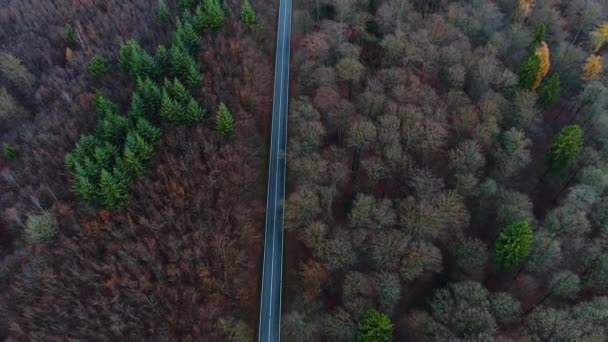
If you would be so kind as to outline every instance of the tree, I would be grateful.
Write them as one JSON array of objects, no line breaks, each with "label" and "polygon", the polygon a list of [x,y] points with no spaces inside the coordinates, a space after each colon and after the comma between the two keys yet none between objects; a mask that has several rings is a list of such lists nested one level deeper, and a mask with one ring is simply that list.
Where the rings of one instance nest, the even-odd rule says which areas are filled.
[{"label": "tree", "polygon": [[599,78],[603,68],[603,64],[602,57],[596,54],[589,56],[584,66],[583,71],[582,79],[587,81],[600,79]]},{"label": "tree", "polygon": [[226,318],[220,318],[218,321],[218,327],[225,335],[229,342],[244,342],[251,341],[254,337],[254,332],[251,328],[245,321],[230,317]]},{"label": "tree", "polygon": [[518,171],[530,162],[530,152],[529,148],[532,142],[526,136],[524,132],[515,128],[511,128],[511,129],[501,134],[498,139],[498,146],[494,153],[494,157],[496,162],[496,171],[499,176],[506,179],[514,175]]},{"label": "tree", "polygon": [[197,7],[193,19],[194,28],[199,32],[206,31],[219,31],[223,29],[225,16],[220,0],[203,0]]},{"label": "tree", "polygon": [[380,308],[383,312],[392,313],[399,300],[401,296],[401,284],[398,277],[394,274],[390,273],[381,273],[377,276],[376,285],[378,296],[378,303]]},{"label": "tree", "polygon": [[387,315],[375,310],[370,310],[363,321],[359,323],[358,327],[357,342],[388,342],[393,340],[393,324]]},{"label": "tree", "polygon": [[548,171],[553,174],[558,174],[568,168],[577,160],[583,149],[583,133],[579,125],[571,125],[563,128],[552,144],[547,155]]},{"label": "tree", "polygon": [[189,53],[190,55],[195,57],[198,53],[201,41],[200,34],[196,32],[192,24],[188,21],[184,21],[178,20],[177,26],[173,36],[173,40],[172,42],[173,46],[178,46]]},{"label": "tree", "polygon": [[95,79],[99,79],[104,76],[108,74],[111,68],[109,62],[102,56],[97,54],[92,57],[88,66],[88,70],[91,76]]},{"label": "tree", "polygon": [[252,26],[256,24],[257,22],[255,11],[249,0],[245,0],[241,8],[241,13],[240,18],[242,23],[248,26]]},{"label": "tree", "polygon": [[73,50],[78,46],[75,32],[73,28],[70,24],[66,24],[64,30],[64,39],[66,43],[67,47]]},{"label": "tree", "polygon": [[3,145],[3,156],[6,161],[11,162],[15,159],[17,154],[15,148],[10,145],[11,144],[5,143]]},{"label": "tree", "polygon": [[541,59],[536,53],[530,56],[520,65],[518,74],[521,88],[528,90],[533,90],[537,79],[541,69]]},{"label": "tree", "polygon": [[149,161],[152,159],[154,151],[153,146],[138,134],[134,132],[129,132],[126,141],[124,151],[124,159],[125,171],[130,178],[134,178],[145,174]]},{"label": "tree", "polygon": [[165,0],[159,0],[158,3],[158,17],[160,21],[162,24],[166,24],[169,22],[170,18],[170,12],[169,8],[166,3]]},{"label": "tree", "polygon": [[57,220],[55,216],[52,212],[48,211],[44,211],[41,215],[29,215],[26,222],[25,228],[25,232],[27,240],[32,243],[38,243],[51,240],[57,235],[57,230],[58,224]]},{"label": "tree", "polygon": [[542,42],[535,52],[535,55],[539,57],[540,64],[540,68],[537,75],[534,83],[532,86],[531,90],[535,91],[540,85],[543,79],[547,74],[550,68],[550,54],[548,45],[544,42]]},{"label": "tree", "polygon": [[535,29],[532,34],[532,41],[530,45],[530,51],[532,52],[536,51],[538,47],[540,47],[545,39],[546,32],[546,28],[545,24],[541,23]]},{"label": "tree", "polygon": [[162,104],[162,99],[163,95],[161,90],[157,83],[148,77],[144,79],[138,78],[137,81],[137,93],[134,93],[133,97],[138,96],[142,99],[141,107],[142,106],[141,110],[146,118],[152,119],[157,117]]},{"label": "tree", "polygon": [[560,95],[560,79],[559,74],[555,73],[547,80],[541,84],[539,91],[538,104],[541,109],[544,110],[557,103]]},{"label": "tree", "polygon": [[452,252],[455,260],[456,267],[459,273],[472,274],[479,272],[483,272],[486,263],[488,259],[488,254],[487,247],[481,240],[473,238],[468,238],[456,244]]},{"label": "tree", "polygon": [[135,39],[131,39],[122,44],[120,49],[119,56],[119,64],[123,72],[131,76],[134,71],[136,60],[140,52],[141,48]]},{"label": "tree", "polygon": [[511,224],[503,229],[496,240],[495,249],[496,260],[498,268],[502,270],[509,270],[525,261],[530,254],[533,242],[533,232],[528,222],[520,221]]},{"label": "tree", "polygon": [[338,308],[337,310],[327,315],[323,321],[323,329],[324,337],[331,341],[342,342],[350,342],[356,340],[357,328],[348,312],[341,308]]},{"label": "tree", "polygon": [[28,93],[33,90],[34,85],[36,78],[18,58],[8,53],[0,52],[0,76],[2,77],[23,93]]},{"label": "tree", "polygon": [[337,74],[340,79],[350,82],[349,91],[349,100],[352,96],[352,91],[353,85],[361,81],[364,75],[365,71],[365,66],[358,61],[352,58],[343,58],[337,63],[336,68]]},{"label": "tree", "polygon": [[590,34],[594,52],[598,52],[607,41],[608,43],[608,22],[605,22],[601,24]]},{"label": "tree", "polygon": [[127,195],[129,183],[127,173],[116,166],[112,172],[105,170],[101,170],[99,187],[100,195],[103,207],[107,209],[113,209],[120,206],[126,206],[127,202]]},{"label": "tree", "polygon": [[236,127],[235,122],[231,114],[226,105],[222,102],[219,107],[217,112],[216,119],[216,130],[225,138],[230,138],[234,133]]},{"label": "tree", "polygon": [[562,271],[553,275],[549,283],[549,294],[553,295],[560,298],[567,299],[575,299],[580,287],[580,280],[578,276],[574,273],[570,271]]}]

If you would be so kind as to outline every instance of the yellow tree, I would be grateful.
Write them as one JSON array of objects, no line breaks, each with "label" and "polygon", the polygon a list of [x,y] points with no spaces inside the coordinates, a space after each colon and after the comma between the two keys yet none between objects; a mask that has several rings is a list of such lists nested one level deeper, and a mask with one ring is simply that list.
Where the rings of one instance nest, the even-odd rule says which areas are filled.
[{"label": "yellow tree", "polygon": [[603,45],[607,42],[608,42],[608,22],[605,22],[601,24],[591,33],[591,38],[593,46],[594,52],[596,52],[600,50]]},{"label": "yellow tree", "polygon": [[528,17],[531,12],[533,7],[534,7],[534,0],[518,0],[518,4],[516,16],[520,20]]},{"label": "yellow tree", "polygon": [[602,71],[603,67],[602,57],[597,55],[591,55],[587,60],[585,66],[584,64],[582,79],[585,80],[597,80]]},{"label": "yellow tree", "polygon": [[550,68],[550,54],[548,45],[543,41],[540,46],[536,49],[535,54],[539,57],[540,61],[540,69],[537,75],[537,77],[532,89],[534,92],[540,86],[541,82],[548,72]]}]

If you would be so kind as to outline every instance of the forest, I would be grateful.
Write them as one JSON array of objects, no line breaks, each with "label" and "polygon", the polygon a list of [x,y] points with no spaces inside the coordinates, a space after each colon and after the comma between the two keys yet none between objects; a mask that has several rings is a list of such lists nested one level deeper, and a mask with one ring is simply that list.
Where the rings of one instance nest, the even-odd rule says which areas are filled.
[{"label": "forest", "polygon": [[272,102],[272,72],[277,1],[241,0],[56,0],[4,0],[0,6],[0,252],[0,339],[10,341],[110,341],[125,340],[158,341],[252,341],[257,324],[266,176],[266,148]]},{"label": "forest", "polygon": [[294,1],[292,83],[289,122],[287,203],[285,210],[285,276],[281,334],[284,341],[607,341],[608,333],[608,78],[602,62],[608,46],[608,3],[601,0],[319,0]]}]

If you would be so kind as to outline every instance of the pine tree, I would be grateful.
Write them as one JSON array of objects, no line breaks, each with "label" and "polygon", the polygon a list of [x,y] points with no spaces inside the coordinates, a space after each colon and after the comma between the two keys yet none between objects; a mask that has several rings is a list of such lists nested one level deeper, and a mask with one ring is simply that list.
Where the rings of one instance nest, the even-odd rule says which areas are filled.
[{"label": "pine tree", "polygon": [[582,78],[584,80],[598,80],[603,68],[603,64],[602,57],[598,55],[591,55],[587,60],[584,66]]},{"label": "pine tree", "polygon": [[166,0],[159,0],[158,3],[158,15],[159,19],[162,24],[166,24],[169,22],[170,18],[170,11],[165,1]]},{"label": "pine tree", "polygon": [[186,106],[192,96],[183,84],[176,78],[171,82],[165,79],[164,86],[164,90],[167,91],[168,95],[178,103],[182,106]]},{"label": "pine tree", "polygon": [[133,69],[131,74],[132,80],[137,80],[137,78],[142,78],[142,79],[155,77],[156,72],[155,67],[155,60],[146,50],[140,49],[135,55],[133,63]]},{"label": "pine tree", "polygon": [[242,23],[248,26],[252,26],[256,24],[257,22],[255,11],[249,0],[245,0],[241,8],[241,14],[240,18]]},{"label": "pine tree", "polygon": [[192,25],[189,21],[182,21],[178,21],[176,30],[173,37],[173,45],[180,46],[192,56],[196,56],[200,46],[201,40],[199,34],[195,30]]},{"label": "pine tree", "polygon": [[191,97],[185,109],[184,114],[184,119],[180,120],[182,124],[188,125],[190,126],[202,123],[206,120],[206,113],[199,105],[195,99]]},{"label": "pine tree", "polygon": [[15,159],[17,154],[15,148],[13,148],[10,144],[4,143],[3,146],[3,157],[6,161],[11,162]]},{"label": "pine tree", "polygon": [[544,110],[555,104],[558,100],[560,95],[560,78],[558,73],[554,73],[549,79],[542,84],[539,90],[538,104],[541,109]]},{"label": "pine tree", "polygon": [[156,50],[154,58],[154,66],[155,76],[157,80],[161,80],[169,76],[171,69],[171,56],[169,52],[163,45],[159,45]]},{"label": "pine tree", "polygon": [[119,145],[121,144],[125,137],[129,126],[129,121],[124,115],[113,113],[105,116],[102,120],[98,122],[97,127],[96,133],[99,138],[106,141]]},{"label": "pine tree", "polygon": [[104,57],[100,55],[94,55],[91,59],[88,66],[88,70],[90,74],[94,79],[98,79],[108,74],[110,70],[110,65]]},{"label": "pine tree", "polygon": [[127,174],[132,178],[139,176],[144,175],[147,169],[147,166],[153,156],[154,150],[152,145],[148,143],[145,139],[135,132],[130,132],[127,138],[124,151],[124,163]]},{"label": "pine tree", "polygon": [[64,37],[66,44],[68,48],[73,50],[77,48],[78,44],[77,43],[76,36],[75,32],[73,28],[70,24],[66,24],[64,30]]},{"label": "pine tree", "polygon": [[229,138],[233,135],[235,128],[235,122],[232,116],[227,107],[224,103],[221,103],[218,110],[216,117],[216,128],[219,133],[225,138]]},{"label": "pine tree", "polygon": [[72,190],[81,200],[90,205],[95,205],[98,201],[98,190],[95,179],[85,168],[85,167],[78,163],[77,162],[74,171],[74,176],[72,184]]},{"label": "pine tree", "polygon": [[196,89],[202,82],[202,77],[198,65],[192,57],[182,47],[173,45],[170,52],[171,58],[171,76],[179,79],[179,80],[191,90]]},{"label": "pine tree", "polygon": [[98,120],[102,120],[109,115],[118,114],[118,107],[110,100],[106,97],[99,93],[95,97],[95,110]]},{"label": "pine tree", "polygon": [[161,108],[160,113],[161,118],[166,121],[171,122],[178,122],[182,108],[179,103],[170,96],[166,88],[163,92],[163,96]]},{"label": "pine tree", "polygon": [[124,170],[120,169],[119,167],[115,167],[112,173],[111,173],[106,170],[102,170],[100,175],[99,192],[103,207],[107,209],[113,209],[119,206],[125,206],[127,202],[128,183],[129,185],[128,177]]},{"label": "pine tree", "polygon": [[547,155],[548,171],[553,174],[557,174],[560,173],[569,167],[577,160],[583,149],[583,133],[579,125],[571,125],[563,128],[552,144]]},{"label": "pine tree", "polygon": [[96,165],[100,168],[106,169],[110,169],[113,165],[118,155],[118,149],[113,145],[107,142],[103,143],[105,144],[101,144],[95,147],[94,156]]},{"label": "pine tree", "polygon": [[138,77],[137,84],[137,95],[141,98],[142,102],[142,109],[144,113],[146,118],[154,118],[157,116],[161,106],[162,100],[162,94],[161,90],[156,83],[152,79],[148,78],[142,79]]},{"label": "pine tree", "polygon": [[136,130],[137,134],[144,138],[149,144],[156,144],[160,139],[162,135],[162,130],[152,125],[150,122],[143,118],[139,118],[136,123]]},{"label": "pine tree", "polygon": [[533,232],[528,222],[520,221],[511,224],[502,230],[499,235],[495,245],[496,260],[498,268],[502,270],[509,270],[525,261],[530,254],[533,240]]},{"label": "pine tree", "polygon": [[193,19],[194,27],[198,32],[207,31],[219,31],[223,29],[225,16],[222,7],[220,0],[202,0],[202,2],[197,8]]},{"label": "pine tree", "polygon": [[546,27],[545,25],[541,23],[535,29],[532,35],[532,41],[530,45],[530,50],[533,54],[535,52],[537,48],[541,46],[545,39],[546,31]]},{"label": "pine tree", "polygon": [[140,52],[141,48],[135,40],[131,39],[126,42],[126,43],[122,44],[120,49],[119,56],[119,63],[122,71],[129,75],[133,73],[137,56]]},{"label": "pine tree", "polygon": [[358,342],[386,342],[393,341],[393,324],[388,316],[375,310],[370,310],[363,321],[359,323],[357,339]]},{"label": "pine tree", "polygon": [[541,61],[539,57],[535,53],[526,59],[520,66],[519,71],[519,80],[521,88],[528,90],[532,90],[538,76],[540,72],[541,66]]}]

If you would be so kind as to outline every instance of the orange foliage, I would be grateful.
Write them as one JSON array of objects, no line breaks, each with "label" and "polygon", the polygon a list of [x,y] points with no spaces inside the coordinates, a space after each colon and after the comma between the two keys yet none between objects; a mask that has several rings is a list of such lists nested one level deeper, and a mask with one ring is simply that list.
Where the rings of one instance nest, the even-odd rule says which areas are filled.
[{"label": "orange foliage", "polygon": [[597,55],[591,55],[587,60],[584,66],[583,71],[582,80],[597,80],[603,69],[603,64],[602,57]]},{"label": "orange foliage", "polygon": [[543,41],[539,47],[536,50],[535,54],[540,58],[541,66],[535,83],[532,88],[533,92],[537,90],[545,76],[547,75],[550,68],[550,52],[547,43]]},{"label": "orange foliage", "polygon": [[322,289],[329,278],[329,274],[325,267],[319,263],[314,261],[310,261],[305,264],[301,265],[300,276],[301,276],[304,289],[304,293],[307,297],[311,298],[317,298],[320,294]]}]

